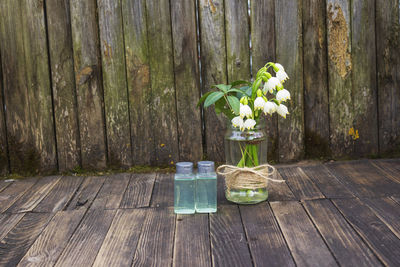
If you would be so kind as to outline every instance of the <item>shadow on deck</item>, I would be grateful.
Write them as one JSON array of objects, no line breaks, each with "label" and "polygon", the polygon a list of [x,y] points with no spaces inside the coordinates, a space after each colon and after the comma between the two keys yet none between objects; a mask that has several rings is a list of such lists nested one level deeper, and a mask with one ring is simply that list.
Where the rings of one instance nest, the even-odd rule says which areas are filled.
[{"label": "shadow on deck", "polygon": [[287,181],[282,184],[269,184],[270,201],[250,206],[240,206],[227,202],[224,197],[222,179],[218,185],[218,212],[213,214],[175,215],[173,211],[173,180],[171,174],[120,174],[102,177],[61,177],[57,176],[9,181],[0,180],[0,266],[30,265],[45,266],[137,266],[218,266],[222,265],[239,266],[337,266],[378,266],[383,265],[400,266],[400,159],[387,160],[367,160],[303,166],[292,165],[279,168],[280,177]]}]

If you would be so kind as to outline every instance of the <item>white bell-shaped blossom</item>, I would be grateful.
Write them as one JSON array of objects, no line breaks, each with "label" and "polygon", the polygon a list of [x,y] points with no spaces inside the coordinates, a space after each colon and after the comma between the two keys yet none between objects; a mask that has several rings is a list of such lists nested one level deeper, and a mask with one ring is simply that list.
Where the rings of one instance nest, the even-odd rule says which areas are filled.
[{"label": "white bell-shaped blossom", "polygon": [[276,73],[276,77],[280,80],[279,81],[282,83],[288,79],[289,79],[289,78],[287,74],[284,70],[280,70]]},{"label": "white bell-shaped blossom", "polygon": [[285,71],[284,67],[280,64],[278,63],[276,63],[274,64],[277,69],[278,67],[278,71],[279,70]]},{"label": "white bell-shaped blossom", "polygon": [[254,109],[257,110],[262,110],[264,109],[265,101],[263,98],[264,97],[257,97],[254,102]]},{"label": "white bell-shaped blossom", "polygon": [[263,90],[265,94],[268,90],[271,94],[275,88],[276,87],[281,85],[281,83],[279,79],[275,77],[271,77],[264,85],[264,86]]},{"label": "white bell-shaped blossom", "polygon": [[243,119],[239,116],[235,117],[231,120],[231,122],[233,127],[238,127],[242,129],[244,127],[244,123]]},{"label": "white bell-shaped blossom", "polygon": [[256,124],[256,121],[252,119],[247,119],[244,123],[244,128],[249,129],[247,130],[253,129]]},{"label": "white bell-shaped blossom", "polygon": [[289,114],[288,110],[286,106],[282,104],[280,104],[277,108],[277,113],[281,116],[285,118],[286,118],[286,115]]},{"label": "white bell-shaped blossom", "polygon": [[267,101],[264,106],[264,113],[267,114],[267,113],[271,115],[275,112],[277,108],[277,104],[276,103],[271,101]]},{"label": "white bell-shaped blossom", "polygon": [[247,105],[240,104],[240,117],[243,118],[245,117],[250,118],[252,116],[252,112],[251,108]]},{"label": "white bell-shaped blossom", "polygon": [[280,90],[279,90],[276,95],[276,98],[279,102],[288,100],[289,99],[290,101],[290,92],[288,90],[284,89]]}]

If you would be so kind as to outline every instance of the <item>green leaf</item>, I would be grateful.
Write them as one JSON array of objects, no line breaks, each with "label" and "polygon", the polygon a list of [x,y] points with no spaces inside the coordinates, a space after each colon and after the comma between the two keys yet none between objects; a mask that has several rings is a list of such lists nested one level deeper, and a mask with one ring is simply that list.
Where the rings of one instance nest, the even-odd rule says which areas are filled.
[{"label": "green leaf", "polygon": [[222,92],[212,92],[206,99],[204,105],[205,109],[206,108],[211,105],[213,104],[222,97],[223,97],[224,93]]},{"label": "green leaf", "polygon": [[227,93],[230,88],[233,86],[231,85],[220,84],[216,85],[211,86],[219,89],[225,93]]},{"label": "green leaf", "polygon": [[231,84],[232,87],[234,87],[238,85],[244,84],[251,85],[251,83],[247,81],[243,80],[236,80],[238,81],[233,81]]},{"label": "green leaf", "polygon": [[229,103],[233,110],[236,115],[238,115],[240,112],[240,104],[239,99],[234,96],[228,96],[227,98]]},{"label": "green leaf", "polygon": [[228,92],[228,93],[233,92],[242,93],[242,95],[244,91],[240,90],[241,89],[231,88]]},{"label": "green leaf", "polygon": [[213,92],[211,91],[212,92],[208,92],[202,96],[199,100],[197,104],[197,107],[200,107],[201,103],[205,101],[204,100]]},{"label": "green leaf", "polygon": [[246,95],[250,97],[251,97],[252,93],[252,88],[250,87],[249,86],[245,92]]},{"label": "green leaf", "polygon": [[215,111],[218,116],[221,112],[228,118],[231,119],[235,116],[234,115],[229,108],[226,107],[226,103],[225,98],[222,98],[215,102]]}]

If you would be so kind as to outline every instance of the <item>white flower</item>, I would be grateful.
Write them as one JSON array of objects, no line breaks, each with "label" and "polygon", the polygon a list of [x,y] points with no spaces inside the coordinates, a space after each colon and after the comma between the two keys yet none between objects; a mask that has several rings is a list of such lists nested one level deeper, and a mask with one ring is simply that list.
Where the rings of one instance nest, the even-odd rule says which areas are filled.
[{"label": "white flower", "polygon": [[264,86],[263,90],[265,94],[268,90],[271,93],[274,91],[272,90],[276,88],[274,87],[281,85],[281,84],[278,78],[274,77],[271,77],[264,85]]},{"label": "white flower", "polygon": [[245,117],[250,118],[252,116],[252,112],[251,108],[247,105],[240,104],[240,117],[243,118]]},{"label": "white flower", "polygon": [[276,77],[280,80],[278,81],[283,82],[288,79],[289,79],[288,75],[287,74],[284,70],[280,69],[276,74]]},{"label": "white flower", "polygon": [[257,110],[261,110],[263,109],[265,104],[265,99],[264,101],[263,97],[257,97],[254,102],[254,109]]},{"label": "white flower", "polygon": [[240,116],[236,116],[238,117],[235,117],[231,120],[232,124],[234,127],[238,127],[242,129],[244,127],[244,123],[242,118]]},{"label": "white flower", "polygon": [[271,115],[275,112],[277,108],[277,104],[275,102],[267,101],[264,106],[264,113],[267,114],[267,113]]},{"label": "white flower", "polygon": [[276,99],[279,101],[285,101],[289,99],[290,101],[290,94],[288,90],[284,89],[283,89],[279,91],[278,91],[276,95]]},{"label": "white flower", "polygon": [[281,64],[277,63],[275,63],[275,67],[276,67],[280,70],[285,71],[283,66]]},{"label": "white flower", "polygon": [[252,129],[253,129],[256,124],[256,121],[252,119],[247,119],[244,123],[244,128],[249,129],[247,130]]},{"label": "white flower", "polygon": [[281,116],[285,118],[286,118],[286,115],[289,114],[288,110],[286,106],[282,104],[280,104],[277,108],[277,113]]}]

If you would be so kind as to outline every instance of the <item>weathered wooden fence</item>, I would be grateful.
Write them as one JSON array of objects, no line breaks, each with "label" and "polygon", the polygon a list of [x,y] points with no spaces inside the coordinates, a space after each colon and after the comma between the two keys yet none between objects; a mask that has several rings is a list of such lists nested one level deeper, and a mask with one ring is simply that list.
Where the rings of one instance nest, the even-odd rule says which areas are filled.
[{"label": "weathered wooden fence", "polygon": [[224,161],[223,135],[225,122],[210,110],[202,111],[195,106],[200,94],[206,92],[212,84],[224,83],[237,79],[250,79],[254,72],[268,60],[283,63],[291,79],[285,85],[292,92],[291,113],[286,120],[274,116],[267,118],[269,141],[269,159],[277,161],[297,160],[306,157],[356,157],[400,152],[400,49],[399,0],[214,0],[96,0],[0,0],[0,54],[1,58],[0,123],[0,173],[13,172],[39,172],[64,171],[80,166],[86,169],[101,169],[107,167],[171,164],[179,160],[199,160],[205,155],[209,160]]}]

